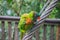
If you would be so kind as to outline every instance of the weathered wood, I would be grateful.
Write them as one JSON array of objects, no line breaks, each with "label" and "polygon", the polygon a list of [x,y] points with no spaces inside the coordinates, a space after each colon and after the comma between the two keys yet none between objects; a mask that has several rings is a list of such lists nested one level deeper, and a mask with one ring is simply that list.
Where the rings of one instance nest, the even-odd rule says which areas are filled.
[{"label": "weathered wood", "polygon": [[[20,17],[8,16],[0,16],[0,20],[4,20],[4,21],[8,20],[15,21],[19,21],[20,19]],[[48,18],[43,22],[48,23],[60,24],[60,19],[50,19]]]},{"label": "weathered wood", "polygon": [[[11,17],[11,16],[5,16],[3,17],[3,16],[0,16],[0,20],[6,20],[7,21],[7,20],[11,20],[11,21],[19,21],[20,19],[19,17]],[[49,23],[50,24],[50,23],[54,23],[54,24],[60,24],[60,19],[47,19],[44,21],[44,23]],[[9,37],[8,38],[9,40],[12,40],[12,38],[11,38],[11,32],[12,30],[11,30],[11,22],[8,22],[8,23],[10,26],[8,27],[8,35]],[[52,26],[50,31],[51,31],[51,34],[52,36],[50,36],[50,38],[51,40],[54,40],[54,37],[51,37],[54,36],[53,32],[54,32],[54,30]],[[60,35],[59,33],[59,29],[60,27],[58,27],[58,29],[57,29],[57,34],[56,34],[57,37],[56,37],[56,40],[58,40],[59,39],[59,36],[58,35]],[[2,35],[5,35],[5,34],[3,34],[4,32],[3,30],[6,30],[3,28],[3,30],[2,30],[3,32],[2,32]],[[2,22],[2,26],[4,26],[4,23]],[[4,40],[5,38],[1,37],[2,38],[2,40]],[[15,35],[15,39],[17,36]],[[45,30],[45,28],[44,29]],[[45,36],[45,34],[44,35]],[[44,38],[46,40],[46,39]],[[52,25],[53,26],[53,25]],[[44,32],[45,33],[45,32]],[[16,33],[17,34],[17,33]]]},{"label": "weathered wood", "polygon": [[12,35],[12,27],[11,22],[8,22],[8,40],[12,40],[11,33]]},{"label": "weathered wood", "polygon": [[14,34],[16,34],[14,36],[14,40],[18,40],[18,24],[19,23],[15,22],[15,30]]},{"label": "weathered wood", "polygon": [[50,34],[50,40],[54,40],[54,25],[51,25]]},{"label": "weathered wood", "polygon": [[58,25],[56,35],[56,40],[60,40],[60,25]]},{"label": "weathered wood", "polygon": [[1,40],[5,40],[5,26],[4,28],[5,24],[3,20],[1,24],[2,26],[2,34],[1,32],[2,35]]},{"label": "weathered wood", "polygon": [[28,39],[28,40],[32,40],[32,37]]},{"label": "weathered wood", "polygon": [[39,30],[41,29],[37,29],[35,32],[35,34],[36,40],[40,40],[39,34]]},{"label": "weathered wood", "polygon": [[14,21],[19,21],[20,19],[20,17],[8,16],[0,16],[0,20],[7,21],[5,20]]},{"label": "weathered wood", "polygon": [[[32,40],[33,34],[31,36],[26,39],[24,38],[21,40]],[[28,33],[24,33],[26,34],[23,36],[27,37],[25,36],[29,34]]]},{"label": "weathered wood", "polygon": [[43,22],[45,23],[49,24],[47,23],[51,24],[49,23],[54,24],[60,24],[60,19],[48,19],[48,18]]},{"label": "weathered wood", "polygon": [[[33,33],[32,36],[31,36],[27,39],[26,40],[32,40],[32,37],[33,37]],[[28,34],[27,32],[24,36]],[[24,39],[25,40],[25,39]]]},{"label": "weathered wood", "polygon": [[46,40],[46,29],[47,25],[45,24],[44,23],[43,32],[43,40]]},{"label": "weathered wood", "polygon": [[60,29],[59,27],[57,27],[56,36],[56,40],[58,40],[58,35],[59,37],[58,32],[59,32],[58,29]]}]

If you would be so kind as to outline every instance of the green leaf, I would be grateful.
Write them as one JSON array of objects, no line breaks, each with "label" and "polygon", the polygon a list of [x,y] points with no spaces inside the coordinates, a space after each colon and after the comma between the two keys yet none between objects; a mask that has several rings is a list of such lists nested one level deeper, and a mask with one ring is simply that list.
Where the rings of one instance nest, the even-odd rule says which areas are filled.
[{"label": "green leaf", "polygon": [[13,0],[8,0],[6,1],[10,4],[12,1]]}]

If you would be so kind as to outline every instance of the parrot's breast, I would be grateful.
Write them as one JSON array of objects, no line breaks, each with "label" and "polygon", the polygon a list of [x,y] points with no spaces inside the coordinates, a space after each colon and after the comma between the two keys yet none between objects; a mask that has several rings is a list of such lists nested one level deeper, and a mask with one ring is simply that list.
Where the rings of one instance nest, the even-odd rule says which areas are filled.
[{"label": "parrot's breast", "polygon": [[26,24],[31,24],[32,23],[32,19],[31,18],[27,18],[26,20]]}]

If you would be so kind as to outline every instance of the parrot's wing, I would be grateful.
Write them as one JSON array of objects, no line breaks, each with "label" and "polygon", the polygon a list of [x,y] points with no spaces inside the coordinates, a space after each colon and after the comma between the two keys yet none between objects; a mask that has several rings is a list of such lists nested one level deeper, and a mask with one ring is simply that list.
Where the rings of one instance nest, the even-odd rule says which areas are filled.
[{"label": "parrot's wing", "polygon": [[25,21],[25,20],[21,18],[18,25],[19,30],[21,31],[21,29],[24,29]]}]

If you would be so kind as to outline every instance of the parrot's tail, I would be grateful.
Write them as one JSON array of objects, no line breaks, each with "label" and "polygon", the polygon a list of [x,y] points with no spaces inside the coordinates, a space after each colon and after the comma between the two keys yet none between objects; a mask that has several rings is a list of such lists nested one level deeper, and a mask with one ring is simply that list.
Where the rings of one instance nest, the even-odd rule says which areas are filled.
[{"label": "parrot's tail", "polygon": [[20,36],[20,40],[22,40],[23,36],[24,38],[25,33],[23,32],[21,32]]}]

